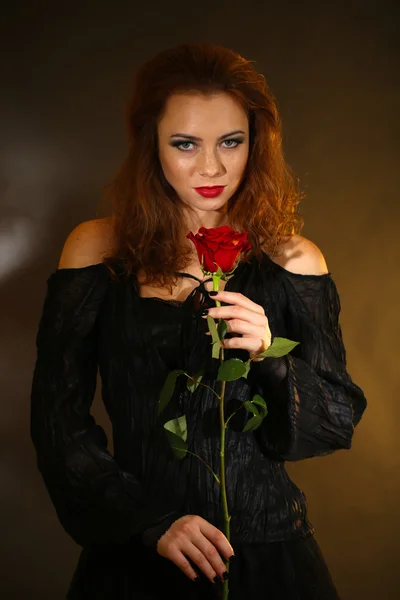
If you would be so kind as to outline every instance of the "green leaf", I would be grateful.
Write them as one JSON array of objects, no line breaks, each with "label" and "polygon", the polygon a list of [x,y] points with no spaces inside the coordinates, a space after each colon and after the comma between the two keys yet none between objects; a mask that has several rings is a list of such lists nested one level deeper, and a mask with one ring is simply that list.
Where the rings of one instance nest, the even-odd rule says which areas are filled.
[{"label": "green leaf", "polygon": [[185,441],[184,441],[173,433],[167,430],[166,432],[169,444],[174,454],[177,459],[181,459],[185,457],[188,451],[188,447]]},{"label": "green leaf", "polygon": [[210,331],[213,342],[220,338],[218,338],[218,333],[216,325],[214,318],[209,315],[207,315],[207,322],[209,330]]},{"label": "green leaf", "polygon": [[262,419],[258,416],[255,415],[248,421],[242,431],[245,432],[252,430],[255,430],[261,423]]},{"label": "green leaf", "polygon": [[[263,398],[259,395],[255,394],[252,400],[244,402],[243,404],[246,411],[253,413],[254,416],[248,421],[242,431],[244,432],[257,429],[261,424],[263,420],[268,413],[267,407],[265,402]],[[261,415],[257,407],[260,406],[261,410]]]},{"label": "green leaf", "polygon": [[242,376],[243,378],[247,378],[249,372],[251,367],[251,363],[252,362],[248,361],[244,363],[245,367],[245,371]]},{"label": "green leaf", "polygon": [[164,423],[164,428],[168,431],[170,431],[185,441],[187,440],[187,425],[186,416],[185,414]]},{"label": "green leaf", "polygon": [[217,329],[220,340],[224,339],[225,336],[227,332],[227,324],[225,320],[220,318]]},{"label": "green leaf", "polygon": [[259,354],[258,357],[275,357],[275,358],[283,356],[287,354],[295,347],[300,343],[286,338],[279,337],[275,337],[270,347],[264,352]]},{"label": "green leaf", "polygon": [[238,379],[243,376],[246,370],[246,366],[239,358],[233,358],[229,360],[224,362],[220,366],[218,371],[217,381],[232,381]]},{"label": "green leaf", "polygon": [[212,317],[208,315],[207,318],[208,327],[211,334],[212,340],[212,358],[218,359],[220,356],[220,352],[222,345],[221,340],[225,337],[227,330],[227,325],[224,320],[220,319],[218,323],[218,329],[215,321]]},{"label": "green leaf", "polygon": [[265,401],[259,394],[255,394],[252,400],[252,403],[256,404],[256,405],[261,407],[261,417],[264,418],[268,413],[268,411],[267,406]]},{"label": "green leaf", "polygon": [[196,390],[204,374],[204,367],[202,367],[197,374],[193,375],[192,379],[188,378],[187,383],[187,388],[192,394]]},{"label": "green leaf", "polygon": [[212,344],[212,358],[218,359],[220,355],[221,342],[218,340]]},{"label": "green leaf", "polygon": [[208,315],[207,318],[208,327],[211,334],[212,340],[212,358],[218,359],[220,354],[220,349],[222,345],[219,337],[215,321],[212,317]]},{"label": "green leaf", "polygon": [[176,457],[180,459],[186,455],[188,448],[188,446],[186,442],[187,438],[187,425],[186,416],[182,415],[167,422],[164,425],[169,443]]},{"label": "green leaf", "polygon": [[162,389],[159,396],[159,401],[158,414],[160,415],[165,408],[168,404],[171,398],[174,391],[177,377],[182,374],[186,372],[182,370],[173,370],[167,376]]},{"label": "green leaf", "polygon": [[252,412],[254,415],[259,416],[259,412],[257,407],[254,405],[252,401],[245,401],[243,404],[244,407],[247,412]]}]

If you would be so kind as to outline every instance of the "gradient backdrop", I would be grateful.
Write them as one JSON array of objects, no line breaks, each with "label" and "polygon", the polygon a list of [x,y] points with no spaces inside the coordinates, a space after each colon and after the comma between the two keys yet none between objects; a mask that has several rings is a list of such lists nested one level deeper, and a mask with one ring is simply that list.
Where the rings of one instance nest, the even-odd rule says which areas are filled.
[{"label": "gradient backdrop", "polygon": [[[1,378],[0,532],[0,597],[5,600],[63,600],[81,549],[62,530],[36,467],[36,458],[29,434],[29,397],[35,359],[35,339],[48,277],[56,268],[65,238],[77,223],[96,217],[103,187],[111,178],[126,153],[124,111],[135,67],[161,49],[186,41],[205,41],[228,46],[252,61],[263,72],[276,97],[283,118],[285,155],[308,195],[300,204],[306,223],[302,233],[320,247],[338,287],[342,303],[341,320],[351,376],[364,390],[369,403],[350,450],[286,465],[291,476],[307,495],[311,521],[343,600],[395,599],[400,597],[399,536],[399,341],[399,153],[399,15],[398,2],[386,0],[319,2],[214,1],[140,2],[14,2],[1,12],[0,169],[1,230],[0,235]],[[109,423],[97,391],[92,413],[107,432],[112,447]]]}]

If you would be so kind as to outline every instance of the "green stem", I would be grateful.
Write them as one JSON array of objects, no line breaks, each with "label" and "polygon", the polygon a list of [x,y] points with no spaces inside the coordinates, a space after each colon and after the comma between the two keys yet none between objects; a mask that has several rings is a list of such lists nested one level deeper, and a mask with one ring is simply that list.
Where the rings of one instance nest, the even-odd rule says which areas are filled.
[{"label": "green stem", "polygon": [[[230,543],[230,521],[231,517],[229,514],[226,489],[225,464],[225,435],[226,427],[224,413],[224,401],[226,382],[222,380],[221,385],[220,416],[220,430],[221,434],[220,455],[220,469],[222,502],[223,510],[225,531],[224,532],[227,539]],[[222,597],[223,600],[227,600],[229,593],[228,579],[223,584]],[[224,363],[224,351],[221,346],[221,363]],[[229,574],[229,560],[225,561],[225,567]]]},{"label": "green stem", "polygon": [[[230,523],[231,517],[229,514],[226,489],[225,462],[225,433],[227,426],[225,422],[224,408],[224,404],[226,381],[221,381],[221,391],[219,403],[220,409],[220,470],[222,502],[224,519],[224,532],[227,539],[230,543]],[[227,580],[223,582],[222,596],[222,600],[227,600],[229,593],[229,581]],[[213,278],[213,289],[217,291],[219,288],[219,277]],[[224,361],[224,349],[221,345],[221,365]],[[229,560],[225,560],[224,562],[226,570],[229,574]],[[216,306],[220,307],[221,305],[220,301],[216,300]]]},{"label": "green stem", "polygon": [[262,352],[260,353],[259,353],[255,355],[252,358],[248,358],[250,359],[243,364],[249,365],[248,364],[252,361],[260,356],[261,356]]},{"label": "green stem", "polygon": [[[184,451],[196,457],[205,464],[205,465],[211,472],[215,478],[218,484],[220,485],[220,480],[218,476],[217,475],[207,463],[198,455],[188,450]],[[177,449],[178,450],[182,450],[179,448],[171,446],[171,448]]]},{"label": "green stem", "polygon": [[[208,388],[209,389],[216,395],[219,400],[222,398],[215,392],[215,390],[206,384],[202,384],[201,382],[198,382],[198,385],[201,385]],[[182,373],[188,376],[188,377],[194,381],[196,381],[193,377],[189,375],[186,372]]]},{"label": "green stem", "polygon": [[[222,400],[221,396],[212,388],[206,384],[200,383],[202,382],[198,382],[198,385],[202,385],[202,386],[207,388],[216,395],[216,396],[218,400]],[[194,382],[198,381],[186,372],[182,373]],[[258,354],[253,357],[243,364],[247,365],[253,360],[259,356],[259,354]],[[236,411],[227,419],[229,420],[225,423],[227,424],[232,416],[238,411]],[[240,408],[237,410],[240,410],[241,406]]]},{"label": "green stem", "polygon": [[226,428],[231,418],[242,408],[243,408],[243,403],[239,408],[230,415],[225,424]]}]

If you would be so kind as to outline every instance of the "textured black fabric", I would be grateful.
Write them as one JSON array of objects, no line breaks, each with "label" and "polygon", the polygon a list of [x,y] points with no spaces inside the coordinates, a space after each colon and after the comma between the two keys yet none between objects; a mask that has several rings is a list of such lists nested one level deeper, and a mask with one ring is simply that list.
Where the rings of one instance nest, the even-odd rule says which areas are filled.
[{"label": "textured black fabric", "polygon": [[[219,361],[212,358],[206,319],[200,317],[201,308],[216,305],[200,284],[184,302],[168,302],[153,298],[140,298],[135,278],[116,282],[102,263],[83,268],[55,270],[50,276],[37,336],[37,357],[31,390],[31,436],[37,452],[38,466],[63,528],[83,549],[67,598],[75,599],[91,596],[95,598],[162,598],[170,585],[179,598],[211,598],[216,589],[204,577],[197,587],[172,563],[155,552],[157,540],[177,517],[196,513],[223,530],[220,491],[210,471],[193,454],[177,461],[170,448],[162,423],[186,413],[189,449],[219,472],[219,408],[213,389],[218,393],[221,385],[216,379]],[[264,307],[273,336],[288,337],[301,343],[286,357],[252,362],[248,377],[225,384],[225,418],[259,392],[268,405],[268,415],[257,431],[241,432],[250,416],[242,408],[232,418],[226,433],[225,457],[228,501],[231,517],[231,542],[237,555],[237,564],[232,566],[230,600],[237,600],[245,591],[248,598],[259,598],[262,591],[268,598],[333,600],[337,595],[313,537],[314,529],[307,517],[306,495],[290,480],[284,461],[297,460],[350,448],[355,427],[366,408],[365,396],[346,371],[346,355],[339,323],[340,301],[332,275],[303,275],[291,273],[264,256],[261,262],[240,263],[225,289],[243,294]],[[171,403],[158,416],[158,396],[169,370],[181,368],[192,374],[204,368],[202,383],[192,395],[186,387],[186,376],[179,377]],[[90,413],[99,368],[102,398],[112,424],[114,455],[109,454],[106,435]],[[225,349],[225,360],[235,356],[247,361],[247,350]],[[164,584],[152,580],[158,568],[164,575]],[[306,574],[301,561],[308,562]],[[268,562],[277,566],[269,571]]]}]

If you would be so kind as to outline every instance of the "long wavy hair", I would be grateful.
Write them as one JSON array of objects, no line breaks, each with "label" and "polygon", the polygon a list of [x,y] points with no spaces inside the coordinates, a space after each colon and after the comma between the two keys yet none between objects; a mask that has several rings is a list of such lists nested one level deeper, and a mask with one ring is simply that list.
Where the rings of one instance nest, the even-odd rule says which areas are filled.
[{"label": "long wavy hair", "polygon": [[241,255],[241,260],[248,262],[254,255],[260,261],[263,251],[276,257],[279,244],[288,241],[292,235],[301,231],[305,220],[297,208],[303,196],[299,189],[299,184],[283,156],[281,122],[276,103],[263,75],[256,71],[251,62],[230,49],[208,43],[186,43],[164,50],[143,64],[136,73],[133,84],[133,91],[126,114],[129,148],[126,158],[111,182],[103,188],[103,199],[111,205],[112,249],[103,260],[115,280],[120,277],[114,268],[114,261],[122,261],[125,276],[142,269],[147,277],[144,283],[157,287],[170,286],[170,291],[177,281],[176,271],[183,271],[193,258],[194,246],[186,238],[183,210],[191,210],[180,198],[164,176],[158,154],[157,124],[163,115],[167,98],[174,93],[198,93],[207,96],[224,92],[236,100],[246,113],[249,124],[249,153],[244,175],[236,191],[227,202],[227,223],[236,231],[247,231],[251,249]]}]

